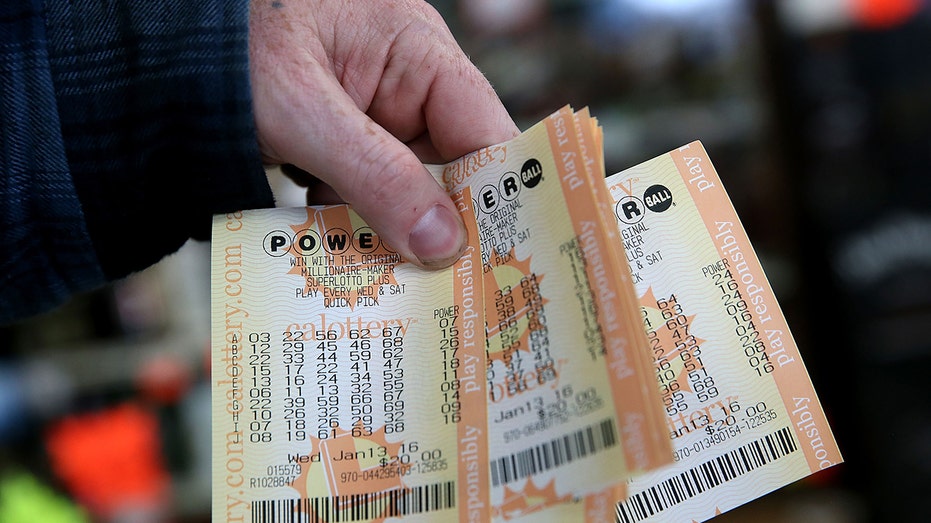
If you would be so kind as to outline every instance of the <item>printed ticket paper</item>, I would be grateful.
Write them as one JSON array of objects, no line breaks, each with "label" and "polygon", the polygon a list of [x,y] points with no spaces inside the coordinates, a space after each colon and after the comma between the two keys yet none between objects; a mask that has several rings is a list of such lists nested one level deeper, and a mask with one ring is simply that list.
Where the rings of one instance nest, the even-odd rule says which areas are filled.
[{"label": "printed ticket paper", "polygon": [[427,166],[460,208],[470,235],[470,248],[452,268],[428,273],[405,262],[346,206],[250,211],[216,217],[214,224],[212,290],[213,328],[214,521],[284,522],[301,521],[587,521],[704,520],[841,459],[779,308],[711,163],[697,143],[609,178],[605,184],[601,129],[588,113],[565,107],[509,142],[483,149],[443,166]]},{"label": "printed ticket paper", "polygon": [[[393,518],[489,521],[483,286],[475,220],[466,220],[472,246],[450,270],[426,272],[406,263],[345,205],[328,207],[248,211],[215,217],[213,245],[213,333],[214,521],[271,522],[312,521],[380,521]],[[464,217],[471,214],[471,199],[467,191],[452,196]]]},{"label": "printed ticket paper", "polygon": [[618,250],[632,267],[640,317],[650,340],[650,353],[663,400],[666,436],[673,442],[675,463],[570,503],[554,505],[517,520],[523,522],[554,521],[631,522],[704,521],[811,474],[842,462],[842,458],[784,317],[744,229],[701,142],[695,142],[610,177],[606,180],[621,241]]},{"label": "printed ticket paper", "polygon": [[[651,469],[671,461],[670,441],[662,434],[658,394],[650,363],[642,355],[648,352],[641,322],[624,321],[634,302],[629,268],[617,261],[614,221],[608,227],[589,169],[597,169],[601,150],[586,152],[582,145],[594,148],[593,126],[585,114],[575,115],[567,106],[506,144],[480,151],[433,171],[449,191],[469,186],[475,198],[485,272],[486,318],[488,341],[489,431],[492,497],[496,518],[511,519],[610,485],[634,472]],[[603,186],[603,167],[597,181]]]},{"label": "printed ticket paper", "polygon": [[701,143],[696,142],[607,178],[623,252],[632,268],[643,322],[650,340],[651,353],[664,404],[667,436],[673,441],[676,463],[636,477],[630,482],[545,511],[519,521],[661,522],[672,521],[704,521],[804,477],[843,461],[776,299],[722,184]]},{"label": "printed ticket paper", "polygon": [[[644,521],[704,521],[808,475],[842,462],[842,458],[775,295],[718,176],[701,142],[695,142],[608,178],[606,182],[611,194],[624,254],[630,264],[665,410],[666,433],[673,443],[676,463],[636,477],[627,486],[627,498],[616,505],[616,519],[625,523]],[[605,505],[596,495],[587,501],[588,508]]]}]

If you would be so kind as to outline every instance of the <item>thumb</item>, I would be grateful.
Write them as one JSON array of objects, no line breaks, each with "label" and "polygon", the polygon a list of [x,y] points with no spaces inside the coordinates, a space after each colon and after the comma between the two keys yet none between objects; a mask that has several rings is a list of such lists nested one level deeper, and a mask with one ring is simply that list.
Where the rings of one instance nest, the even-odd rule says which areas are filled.
[{"label": "thumb", "polygon": [[[263,112],[255,111],[264,153],[275,161],[294,164],[330,185],[389,245],[406,259],[426,268],[443,268],[453,263],[466,248],[466,234],[463,222],[449,197],[410,149],[362,112],[334,80],[318,75],[311,96],[288,95],[282,92],[257,93],[256,100],[266,99]],[[263,126],[263,120],[275,124]]]}]

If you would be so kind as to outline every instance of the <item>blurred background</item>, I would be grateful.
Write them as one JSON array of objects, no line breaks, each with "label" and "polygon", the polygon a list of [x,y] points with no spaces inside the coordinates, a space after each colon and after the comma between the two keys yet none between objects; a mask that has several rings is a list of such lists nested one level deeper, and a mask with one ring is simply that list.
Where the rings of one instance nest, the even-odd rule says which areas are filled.
[{"label": "blurred background", "polygon": [[[523,129],[565,104],[589,106],[605,128],[607,173],[612,174],[698,138],[704,142],[758,251],[797,340],[847,462],[717,518],[722,522],[817,522],[928,521],[923,503],[931,486],[931,405],[927,373],[931,359],[931,9],[926,0],[437,0],[431,3],[443,14],[465,50],[489,78]],[[161,264],[41,317],[0,329],[0,522],[209,522],[210,482],[208,245],[193,242]],[[300,203],[294,191],[280,190],[282,203]]]}]

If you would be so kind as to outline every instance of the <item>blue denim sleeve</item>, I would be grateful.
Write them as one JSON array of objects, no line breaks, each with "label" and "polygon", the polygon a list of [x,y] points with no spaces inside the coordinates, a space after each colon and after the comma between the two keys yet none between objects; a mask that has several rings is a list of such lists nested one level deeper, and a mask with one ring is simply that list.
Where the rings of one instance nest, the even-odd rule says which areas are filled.
[{"label": "blue denim sleeve", "polygon": [[208,238],[212,214],[274,205],[262,168],[252,119],[248,64],[248,1],[125,0],[106,2],[91,0],[31,0],[0,5],[0,53],[3,173],[0,182],[3,228],[0,244],[0,322],[49,309],[70,295],[151,265],[192,238]]}]

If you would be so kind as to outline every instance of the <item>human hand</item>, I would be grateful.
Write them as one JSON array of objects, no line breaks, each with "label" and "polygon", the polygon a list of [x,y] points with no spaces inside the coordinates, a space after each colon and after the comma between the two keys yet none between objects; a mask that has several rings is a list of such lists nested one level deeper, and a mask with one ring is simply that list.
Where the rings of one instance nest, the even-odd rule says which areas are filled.
[{"label": "human hand", "polygon": [[455,261],[465,247],[465,229],[451,200],[421,164],[449,161],[481,147],[509,140],[519,132],[488,82],[462,52],[439,15],[425,2],[414,0],[377,1],[325,0],[250,0],[250,61],[254,111],[261,152],[266,162],[295,165],[328,185],[380,234],[382,238],[408,260],[427,268],[446,267]]}]

